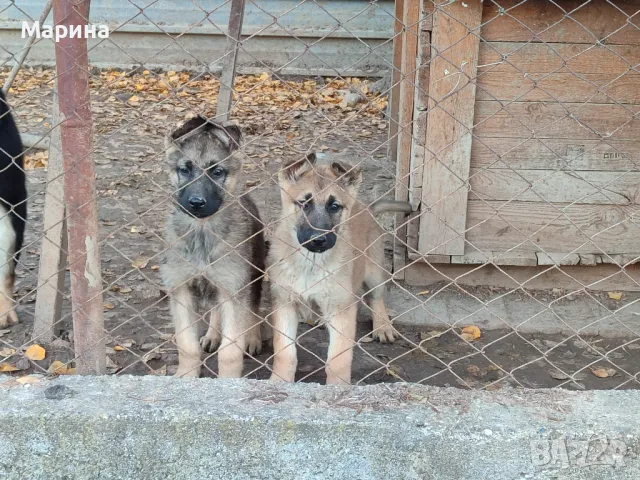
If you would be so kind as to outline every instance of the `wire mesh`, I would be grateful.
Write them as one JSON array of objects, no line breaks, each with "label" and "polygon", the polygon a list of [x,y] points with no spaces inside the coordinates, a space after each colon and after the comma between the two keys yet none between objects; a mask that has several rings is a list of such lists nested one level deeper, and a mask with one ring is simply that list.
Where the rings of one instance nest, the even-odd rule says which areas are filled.
[{"label": "wire mesh", "polygon": [[[637,388],[640,362],[637,223],[640,32],[638,7],[613,1],[559,2],[538,0],[474,2],[390,2],[307,1],[284,3],[247,0],[244,15],[261,15],[238,42],[240,72],[235,78],[230,119],[243,130],[239,141],[232,125],[218,126],[216,109],[224,53],[215,59],[191,38],[203,28],[224,39],[230,2],[189,2],[190,25],[178,28],[161,20],[166,2],[134,7],[135,15],[110,24],[110,38],[89,41],[90,84],[104,320],[107,374],[197,375],[358,384],[399,381],[489,389],[506,387]],[[16,269],[15,304],[21,323],[1,330],[0,370],[16,374],[72,374],[75,363],[72,311],[68,275],[56,286],[63,301],[51,343],[31,334],[38,286],[57,278],[38,279],[38,262],[44,239],[59,222],[43,227],[45,202],[62,205],[65,199],[43,194],[57,178],[47,173],[48,159],[60,158],[59,144],[50,141],[47,150],[31,147],[24,152],[29,194],[26,238]],[[60,71],[28,62],[7,95],[23,138],[35,138],[41,146],[61,127],[52,117],[52,94]],[[369,18],[386,19],[388,37],[378,43],[353,26]],[[394,199],[412,203],[413,213],[368,215],[378,201]],[[273,31],[297,47],[269,62],[263,52]],[[146,25],[136,36],[163,35],[164,47],[143,56],[130,30]],[[189,193],[200,184],[206,204],[218,202],[216,213],[201,219]],[[1,15],[32,22],[36,16],[15,2],[0,5]],[[201,116],[210,122],[167,142],[166,138],[184,123]],[[5,78],[21,52],[3,47],[1,78]],[[102,49],[118,53],[113,65],[92,65]],[[252,307],[250,293],[256,282],[263,282],[259,310]],[[368,64],[385,65],[383,78],[365,76]],[[266,237],[269,251],[264,267],[255,248]],[[317,254],[312,244],[319,236],[334,247]],[[249,227],[257,217],[245,201],[249,196],[256,204],[261,227]],[[447,32],[462,27],[464,34],[447,43]],[[38,39],[35,48],[45,49],[52,39]],[[426,225],[446,233],[432,237]],[[190,68],[175,69],[176,57]],[[393,44],[405,59],[398,63]],[[35,344],[46,348],[41,360]],[[463,208],[451,199],[464,197]],[[361,59],[345,53],[364,52]],[[257,269],[262,280],[250,276]]]}]

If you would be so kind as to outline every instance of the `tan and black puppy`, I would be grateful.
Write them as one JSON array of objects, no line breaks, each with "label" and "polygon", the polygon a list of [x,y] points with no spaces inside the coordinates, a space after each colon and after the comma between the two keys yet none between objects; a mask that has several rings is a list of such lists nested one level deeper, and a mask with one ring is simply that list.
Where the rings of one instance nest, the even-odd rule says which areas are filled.
[{"label": "tan and black puppy", "polygon": [[[165,234],[168,250],[161,266],[162,279],[169,292],[179,354],[179,366],[176,376],[198,376],[201,368],[201,348],[211,353],[218,347],[219,377],[241,377],[244,351],[248,350],[251,355],[261,351],[261,340],[258,314],[266,251],[262,224],[255,203],[244,192],[245,183],[242,177],[243,161],[237,150],[241,140],[241,132],[238,126],[229,124],[221,125],[200,117],[188,121],[168,138],[166,155],[173,171],[171,175],[175,208],[168,218]],[[210,311],[210,324],[206,335],[199,340],[199,311],[204,307]]]},{"label": "tan and black puppy", "polygon": [[288,165],[282,170],[279,177],[283,213],[272,239],[268,261],[273,310],[268,319],[274,330],[274,358],[272,380],[293,381],[297,364],[295,343],[300,306],[305,305],[318,310],[329,326],[330,340],[326,370],[328,384],[349,384],[351,380],[351,368],[355,338],[358,301],[363,295],[372,311],[373,321],[373,336],[382,342],[393,341],[395,334],[383,301],[384,285],[390,277],[384,266],[384,232],[372,215],[384,211],[410,211],[411,206],[404,202],[380,202],[368,210],[358,199],[358,188],[362,180],[361,169],[334,160],[319,166],[314,153],[302,160]]}]

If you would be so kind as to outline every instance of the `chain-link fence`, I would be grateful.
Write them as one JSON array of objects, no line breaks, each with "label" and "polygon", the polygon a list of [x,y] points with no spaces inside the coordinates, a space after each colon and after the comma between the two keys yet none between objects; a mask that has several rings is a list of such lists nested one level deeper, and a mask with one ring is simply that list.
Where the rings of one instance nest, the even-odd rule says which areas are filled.
[{"label": "chain-link fence", "polygon": [[[640,78],[640,8],[634,2],[513,0],[475,1],[237,1],[129,3],[113,19],[104,3],[53,1],[54,24],[81,27],[107,17],[109,38],[59,38],[54,62],[29,61],[52,52],[53,38],[38,38],[29,56],[22,48],[0,47],[3,81],[27,57],[6,97],[23,138],[28,196],[12,204],[4,196],[0,235],[10,238],[19,206],[28,204],[25,240],[17,257],[12,241],[3,241],[4,309],[17,313],[20,323],[0,308],[0,369],[20,379],[29,374],[85,373],[224,376],[337,383],[409,382],[492,389],[505,387],[637,388],[640,359],[640,343],[637,222]],[[35,22],[46,2],[5,2],[0,9],[6,20]],[[13,183],[12,169],[21,160],[1,146],[13,161],[0,174]],[[189,26],[169,21],[183,8]],[[15,288],[9,284],[15,258]]]}]

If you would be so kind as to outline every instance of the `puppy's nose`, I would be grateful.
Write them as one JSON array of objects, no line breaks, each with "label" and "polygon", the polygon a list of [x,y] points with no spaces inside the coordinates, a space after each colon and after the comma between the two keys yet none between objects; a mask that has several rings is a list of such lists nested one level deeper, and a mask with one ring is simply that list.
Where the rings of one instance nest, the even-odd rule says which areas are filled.
[{"label": "puppy's nose", "polygon": [[327,239],[326,236],[322,235],[323,236],[318,236],[314,237],[311,241],[312,246],[317,247],[322,247],[327,243]]},{"label": "puppy's nose", "polygon": [[205,199],[201,198],[203,197],[198,197],[194,196],[189,198],[189,203],[192,208],[198,210],[196,209],[201,209],[206,203]]}]

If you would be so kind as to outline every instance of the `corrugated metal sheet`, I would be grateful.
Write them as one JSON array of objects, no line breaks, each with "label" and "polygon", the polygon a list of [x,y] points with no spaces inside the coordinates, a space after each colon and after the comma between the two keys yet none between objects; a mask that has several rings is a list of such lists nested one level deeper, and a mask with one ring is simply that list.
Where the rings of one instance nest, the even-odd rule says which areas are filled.
[{"label": "corrugated metal sheet", "polygon": [[[260,71],[279,69],[282,73],[334,75],[379,75],[390,68],[393,25],[393,1],[339,0],[298,1],[294,0],[247,0],[243,32],[243,48],[239,56],[240,71]],[[216,70],[226,44],[225,34],[230,4],[227,0],[160,0],[141,0],[136,3],[140,8],[125,0],[92,0],[91,15],[92,23],[109,25],[112,33],[108,41],[91,41],[90,61],[95,65],[126,67],[143,63],[148,68],[187,68]],[[20,35],[21,21],[38,17],[46,0],[17,0],[15,5],[5,0],[0,1],[0,63],[10,60],[11,56],[20,50],[24,42]],[[44,39],[37,43],[29,59],[32,63],[53,63],[53,42]]]}]

